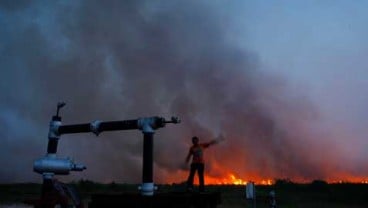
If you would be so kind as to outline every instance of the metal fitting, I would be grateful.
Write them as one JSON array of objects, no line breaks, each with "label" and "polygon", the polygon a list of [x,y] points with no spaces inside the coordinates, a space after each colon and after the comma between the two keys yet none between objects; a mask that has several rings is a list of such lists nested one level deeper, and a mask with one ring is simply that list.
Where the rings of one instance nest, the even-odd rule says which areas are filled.
[{"label": "metal fitting", "polygon": [[140,193],[144,196],[152,196],[154,195],[154,191],[158,189],[156,188],[158,187],[154,186],[154,183],[143,183],[142,185],[137,188],[142,192]]},{"label": "metal fitting", "polygon": [[144,133],[154,133],[154,130],[158,128],[156,124],[158,118],[160,117],[149,117],[147,118],[142,118],[138,119],[138,128]]},{"label": "metal fitting", "polygon": [[58,130],[62,123],[60,122],[62,121],[56,121],[52,120],[51,122],[50,120],[49,131],[48,138],[51,139],[59,139],[60,135],[58,131]]},{"label": "metal fitting", "polygon": [[96,120],[90,123],[90,128],[93,133],[97,136],[101,133],[99,129],[101,122],[102,121]]}]

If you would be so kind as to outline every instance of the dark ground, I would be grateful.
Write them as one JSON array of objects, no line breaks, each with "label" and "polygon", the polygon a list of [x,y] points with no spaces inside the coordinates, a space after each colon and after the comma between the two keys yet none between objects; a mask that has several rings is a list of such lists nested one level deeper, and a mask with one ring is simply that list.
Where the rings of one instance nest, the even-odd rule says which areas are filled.
[{"label": "dark ground", "polygon": [[[315,181],[309,184],[297,184],[287,181],[279,180],[275,185],[269,186],[256,186],[256,192],[257,198],[256,202],[258,208],[268,207],[268,193],[273,189],[276,193],[276,199],[278,207],[293,208],[302,208],[306,207],[321,208],[364,208],[368,207],[368,184],[353,184],[349,183],[335,184],[328,184],[322,181]],[[9,204],[20,203],[25,199],[36,198],[40,195],[41,184],[26,183],[28,184],[4,184],[0,185],[0,204]],[[91,194],[100,193],[126,193],[137,192],[137,185],[127,184],[118,184],[114,183],[108,184],[100,184],[89,181],[80,181],[76,183],[71,183],[79,192],[84,201],[87,203]],[[250,201],[245,200],[245,186],[225,185],[219,186],[206,186],[206,192],[221,192],[222,196],[222,202],[217,208],[238,207],[252,207]],[[172,184],[174,185],[158,185],[158,192],[179,192],[184,191],[183,185]]]}]

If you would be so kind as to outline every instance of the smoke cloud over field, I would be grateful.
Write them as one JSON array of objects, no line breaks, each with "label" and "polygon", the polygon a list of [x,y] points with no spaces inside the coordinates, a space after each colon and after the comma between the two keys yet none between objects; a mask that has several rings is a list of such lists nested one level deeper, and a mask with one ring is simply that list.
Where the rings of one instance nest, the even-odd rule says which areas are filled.
[{"label": "smoke cloud over field", "polygon": [[[0,182],[38,181],[40,177],[32,171],[32,161],[46,153],[48,124],[58,101],[67,101],[67,106],[61,110],[64,124],[91,122],[96,119],[105,121],[131,119],[146,116],[179,116],[183,122],[178,125],[168,125],[155,133],[155,166],[154,173],[156,182],[179,182],[185,180],[186,174],[183,164],[193,135],[197,135],[202,141],[209,141],[221,133],[226,137],[225,141],[206,151],[207,175],[220,178],[232,173],[246,180],[257,180],[265,178],[289,178],[299,180],[326,179],[337,179],[341,177],[360,177],[362,172],[352,165],[346,165],[351,159],[341,154],[347,150],[334,141],[333,133],[323,131],[323,120],[318,109],[310,100],[307,93],[290,87],[285,78],[259,70],[261,64],[256,54],[238,46],[231,38],[229,27],[236,27],[230,8],[217,1],[56,1],[49,2],[35,1],[20,1],[16,4],[11,1],[1,1],[0,6],[0,61],[1,65],[0,92],[1,96],[0,111],[0,163],[4,168],[0,172]],[[97,137],[90,134],[64,135],[59,142],[58,155],[62,157],[70,156],[89,167],[82,173],[73,173],[68,179],[89,179],[104,182],[116,181],[132,183],[141,181],[142,134],[137,131],[106,132]]]}]

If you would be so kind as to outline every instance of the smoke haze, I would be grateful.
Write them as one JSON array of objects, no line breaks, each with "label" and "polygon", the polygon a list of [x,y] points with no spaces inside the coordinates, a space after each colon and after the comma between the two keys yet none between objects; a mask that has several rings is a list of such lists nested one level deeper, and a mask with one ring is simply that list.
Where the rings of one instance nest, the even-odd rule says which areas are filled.
[{"label": "smoke haze", "polygon": [[[1,1],[0,6],[0,60],[1,68],[0,139],[0,163],[3,168],[0,172],[0,182],[38,181],[41,177],[32,171],[33,160],[46,154],[48,123],[55,110],[57,101],[65,101],[68,105],[61,110],[64,124],[83,123],[98,119],[103,121],[132,119],[148,116],[178,116],[183,122],[178,125],[169,125],[155,133],[155,183],[179,182],[186,179],[186,170],[182,167],[193,135],[197,135],[201,141],[209,141],[221,133],[227,138],[224,142],[206,151],[207,173],[213,177],[222,177],[231,172],[246,180],[257,180],[265,178],[290,178],[296,180],[362,178],[368,173],[367,168],[359,165],[364,157],[347,154],[354,149],[354,145],[347,147],[339,142],[346,136],[327,128],[326,119],[306,89],[293,88],[288,79],[276,73],[260,70],[263,66],[257,54],[240,46],[231,38],[236,26],[231,8],[220,1],[31,1],[20,1],[16,4],[11,1]],[[88,169],[82,173],[74,173],[65,178],[70,180],[83,178],[103,182],[113,181],[135,183],[140,181],[142,161],[142,134],[137,131],[104,132],[98,138],[90,134],[64,135],[59,142],[58,155],[62,157],[71,156],[78,162],[85,164]]]}]

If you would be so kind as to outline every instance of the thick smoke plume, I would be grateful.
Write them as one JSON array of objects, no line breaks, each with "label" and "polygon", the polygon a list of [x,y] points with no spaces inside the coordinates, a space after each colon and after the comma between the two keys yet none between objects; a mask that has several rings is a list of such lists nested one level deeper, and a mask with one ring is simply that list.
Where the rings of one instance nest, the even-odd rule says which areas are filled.
[{"label": "thick smoke plume", "polygon": [[[213,177],[222,177],[231,172],[247,180],[256,180],[264,178],[289,178],[299,180],[320,179],[334,179],[351,170],[340,167],[339,146],[333,146],[329,135],[323,132],[318,124],[322,121],[317,110],[303,92],[291,89],[283,78],[258,71],[260,65],[256,55],[237,46],[228,33],[235,24],[230,9],[218,2],[208,1],[54,1],[50,2],[20,1],[16,4],[11,1],[3,1],[0,5],[1,100],[0,107],[0,163],[3,168],[0,172],[0,182],[38,181],[40,177],[32,171],[32,161],[46,153],[48,122],[54,113],[56,102],[62,100],[68,104],[61,112],[64,124],[87,122],[95,120],[114,120],[133,119],[144,116],[178,116],[183,120],[180,125],[166,127],[157,131],[155,139],[155,181],[162,183],[183,181],[187,175],[183,166],[192,135],[196,135],[203,141],[208,141],[221,133],[226,137],[226,141],[206,151],[206,172]],[[103,133],[98,138],[90,134],[68,135],[61,138],[58,154],[62,156],[71,156],[89,168],[83,173],[74,173],[67,179],[76,180],[81,178],[107,182],[113,181],[133,183],[141,181],[142,134],[137,131]]]}]

